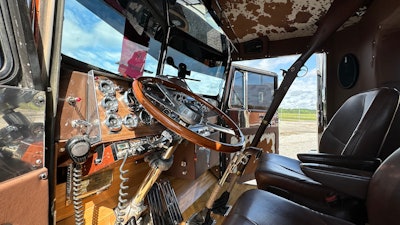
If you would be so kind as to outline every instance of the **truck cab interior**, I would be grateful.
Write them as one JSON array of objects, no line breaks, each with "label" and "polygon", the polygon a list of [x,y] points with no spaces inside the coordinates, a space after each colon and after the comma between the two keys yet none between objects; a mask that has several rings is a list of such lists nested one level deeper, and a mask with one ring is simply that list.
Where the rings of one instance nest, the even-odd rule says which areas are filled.
[{"label": "truck cab interior", "polygon": [[[194,225],[293,224],[399,224],[397,213],[400,209],[399,147],[400,115],[400,68],[396,59],[400,51],[400,2],[393,0],[286,0],[250,1],[236,0],[17,0],[0,2],[0,202],[0,224],[105,224],[130,225],[145,224],[161,225],[184,224]],[[317,153],[298,154],[296,159],[282,156],[279,149],[279,115],[277,111],[307,61],[314,53],[323,55],[319,74],[324,84],[318,90],[323,99],[317,105],[320,135]],[[282,69],[282,80],[278,82],[279,75],[260,66],[248,67],[240,65],[241,61],[296,55],[296,61]],[[254,186],[243,185],[248,179],[257,182]]]}]

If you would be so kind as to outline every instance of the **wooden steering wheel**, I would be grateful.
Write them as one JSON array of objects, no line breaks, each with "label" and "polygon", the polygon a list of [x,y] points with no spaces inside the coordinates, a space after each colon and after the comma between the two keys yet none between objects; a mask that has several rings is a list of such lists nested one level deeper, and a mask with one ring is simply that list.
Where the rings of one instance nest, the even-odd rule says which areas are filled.
[{"label": "wooden steering wheel", "polygon": [[[168,129],[180,135],[184,138],[194,143],[207,148],[221,152],[235,152],[243,149],[244,145],[244,137],[241,131],[231,118],[216,107],[197,95],[188,90],[166,80],[152,77],[140,77],[134,81],[132,87],[137,100],[144,108],[150,114]],[[211,139],[194,128],[199,126],[229,134],[235,136],[238,141],[234,144],[221,142]],[[223,120],[227,127],[220,126],[215,124],[208,123],[204,112],[208,115],[211,114],[216,115]]]}]

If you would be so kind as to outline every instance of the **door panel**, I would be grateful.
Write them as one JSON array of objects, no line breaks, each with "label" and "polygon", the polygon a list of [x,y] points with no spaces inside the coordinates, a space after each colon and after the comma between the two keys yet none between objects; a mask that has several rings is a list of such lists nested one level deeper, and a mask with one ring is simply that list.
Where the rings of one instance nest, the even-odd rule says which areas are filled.
[{"label": "door panel", "polygon": [[29,172],[25,174],[0,183],[0,224],[11,224],[15,225],[36,224],[48,224],[48,189],[47,168],[42,168],[37,170]]},{"label": "door panel", "polygon": [[[265,114],[268,109],[273,97],[274,92],[277,86],[277,75],[274,73],[255,69],[237,65],[233,65],[231,69],[231,76],[234,76],[230,93],[228,114],[238,125],[241,129],[245,137],[246,146],[249,146]],[[279,139],[278,118],[276,114],[268,127],[265,131],[257,147],[262,148],[264,152],[277,153],[279,152]],[[254,173],[256,166],[256,162],[253,156],[247,166],[244,174],[241,179],[242,181],[252,179],[254,178]],[[233,142],[236,140],[230,140]]]},{"label": "door panel", "polygon": [[0,224],[47,224],[48,214],[48,189],[47,170],[44,166],[44,122],[46,101],[45,100],[45,92],[8,86],[0,85],[0,190]]}]

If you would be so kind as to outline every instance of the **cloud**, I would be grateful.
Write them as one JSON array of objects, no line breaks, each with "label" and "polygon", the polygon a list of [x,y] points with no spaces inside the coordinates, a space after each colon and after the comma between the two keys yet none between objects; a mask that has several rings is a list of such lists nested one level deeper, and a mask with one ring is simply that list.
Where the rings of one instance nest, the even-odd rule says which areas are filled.
[{"label": "cloud", "polygon": [[118,66],[117,62],[119,61],[122,49],[122,45],[123,35],[107,23],[100,19],[80,4],[73,1],[68,1],[65,12],[64,17],[62,49],[62,53],[87,63],[113,72],[118,73]]},{"label": "cloud", "polygon": [[[316,109],[317,101],[317,69],[315,65],[315,57],[311,57],[305,64],[308,69],[307,73],[301,77],[297,77],[289,89],[282,102],[281,102],[280,108],[298,109],[296,108]],[[297,55],[290,55],[292,56],[287,56],[254,60],[235,62],[235,63],[246,66],[263,70],[274,72],[278,75],[278,87],[283,79],[282,73],[281,69],[288,70],[291,65],[296,61],[299,56]],[[300,71],[299,75],[302,73]]]},{"label": "cloud", "polygon": [[[62,47],[62,52],[67,55],[82,61],[118,74],[118,63],[122,49],[123,35],[107,23],[100,19],[79,3],[75,1],[67,1],[64,17],[64,27]],[[316,109],[317,90],[315,62],[313,63],[309,60],[306,64],[309,69],[308,74],[303,77],[297,77],[281,104],[282,108],[305,108]],[[288,70],[291,65],[300,56],[296,55],[247,61],[235,62],[246,66],[268,71],[275,72],[278,76],[278,86],[283,79],[281,70]],[[206,94],[216,90],[207,87],[213,87],[221,85],[221,80],[217,79],[213,80],[210,79],[204,90]],[[146,60],[146,70],[156,72],[157,65],[156,60],[152,60],[149,56]],[[316,61],[314,56],[312,60]],[[210,85],[211,83],[216,85]]]},{"label": "cloud", "polygon": [[317,101],[317,70],[318,69],[314,68],[305,75],[306,76],[301,77],[297,77],[288,91],[281,105],[282,108],[287,108],[294,109],[301,108],[312,109],[316,109]]},{"label": "cloud", "polygon": [[288,70],[290,65],[295,62],[295,61],[298,57],[298,55],[289,55],[291,56],[287,56],[272,58],[261,59],[255,60],[249,60],[237,62],[234,63],[236,63],[254,68],[260,69],[277,73],[278,75],[282,74],[282,69],[284,70]]}]

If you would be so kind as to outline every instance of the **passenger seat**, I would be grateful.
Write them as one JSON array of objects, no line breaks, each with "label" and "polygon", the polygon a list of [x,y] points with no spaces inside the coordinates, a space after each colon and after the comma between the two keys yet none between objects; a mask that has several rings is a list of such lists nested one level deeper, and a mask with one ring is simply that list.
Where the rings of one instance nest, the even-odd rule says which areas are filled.
[{"label": "passenger seat", "polygon": [[[399,92],[393,88],[383,87],[357,94],[349,98],[337,111],[324,131],[319,146],[319,154],[298,154],[298,160],[275,154],[264,153],[261,157],[255,173],[258,188],[272,192],[293,201],[319,211],[361,223],[365,220],[365,210],[362,206],[364,202],[327,187],[304,174],[300,167],[300,163],[304,162],[325,164],[373,172],[387,156],[400,146],[398,125],[395,131],[391,129],[395,116],[400,113],[398,109],[400,96]],[[390,137],[392,143],[386,143],[386,137]]]},{"label": "passenger seat", "polygon": [[[306,174],[318,180],[319,174],[325,174],[329,172],[330,176],[336,180],[336,186],[341,186],[345,183],[349,187],[360,187],[355,190],[347,192],[348,195],[359,195],[359,193],[364,193],[363,199],[366,205],[368,220],[368,225],[395,225],[399,224],[400,201],[400,149],[398,149],[383,162],[374,173],[364,171],[345,169],[337,167],[320,164],[305,163],[301,165]],[[228,216],[221,225],[309,225],[354,225],[354,223],[336,217],[321,213],[266,191],[255,189],[246,192],[240,196]]]}]

